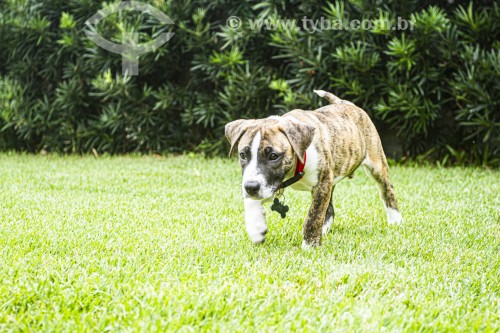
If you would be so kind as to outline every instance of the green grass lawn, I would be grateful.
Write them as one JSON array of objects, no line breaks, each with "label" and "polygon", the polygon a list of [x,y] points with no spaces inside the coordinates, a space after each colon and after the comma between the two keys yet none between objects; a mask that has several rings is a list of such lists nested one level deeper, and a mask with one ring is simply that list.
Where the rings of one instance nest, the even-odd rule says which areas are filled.
[{"label": "green grass lawn", "polygon": [[268,212],[269,233],[265,243],[256,247],[246,236],[243,218],[243,202],[240,196],[240,170],[236,160],[217,159],[207,160],[197,157],[121,157],[111,158],[2,155],[0,160],[0,331],[179,331],[188,332],[211,331],[231,332],[240,331],[355,331],[359,332],[468,331],[499,332],[500,325],[500,172],[468,168],[391,167],[391,176],[405,222],[399,226],[389,226],[374,182],[360,170],[353,179],[341,181],[334,194],[336,217],[332,233],[323,238],[323,246],[306,252],[301,249],[301,228],[310,200],[310,194],[288,190],[286,196],[291,211],[284,221],[276,213]]}]

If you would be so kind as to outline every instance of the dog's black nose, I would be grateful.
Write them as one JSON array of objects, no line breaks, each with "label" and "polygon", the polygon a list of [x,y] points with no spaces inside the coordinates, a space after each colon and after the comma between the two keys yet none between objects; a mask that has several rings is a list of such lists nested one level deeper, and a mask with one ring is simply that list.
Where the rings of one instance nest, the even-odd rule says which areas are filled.
[{"label": "dog's black nose", "polygon": [[249,195],[256,195],[260,188],[260,186],[259,182],[255,181],[247,181],[246,183],[245,181],[244,187],[246,191]]}]

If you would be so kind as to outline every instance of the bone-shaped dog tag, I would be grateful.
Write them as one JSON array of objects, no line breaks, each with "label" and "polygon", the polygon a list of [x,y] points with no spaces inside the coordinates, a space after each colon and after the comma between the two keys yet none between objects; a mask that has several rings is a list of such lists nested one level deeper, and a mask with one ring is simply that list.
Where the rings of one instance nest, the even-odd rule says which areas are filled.
[{"label": "bone-shaped dog tag", "polygon": [[289,207],[281,202],[280,202],[278,198],[274,198],[273,205],[272,203],[271,210],[274,211],[278,212],[281,216],[283,218],[287,217],[286,216],[286,214],[289,210]]}]

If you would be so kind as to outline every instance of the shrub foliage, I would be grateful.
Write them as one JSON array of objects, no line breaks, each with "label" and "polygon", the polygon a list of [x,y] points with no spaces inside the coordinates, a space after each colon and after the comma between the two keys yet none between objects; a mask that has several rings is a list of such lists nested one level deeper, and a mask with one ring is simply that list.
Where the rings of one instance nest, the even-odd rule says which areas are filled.
[{"label": "shrub foliage", "polygon": [[[500,152],[499,76],[500,72],[500,7],[492,1],[470,3],[463,1],[385,1],[355,0],[331,2],[312,0],[223,1],[219,0],[147,1],[174,20],[176,25],[162,25],[147,13],[127,12],[111,15],[98,25],[99,33],[114,42],[121,44],[123,33],[139,32],[141,41],[148,41],[163,32],[174,32],[175,36],[164,46],[140,57],[140,76],[121,75],[121,56],[101,49],[85,36],[86,20],[110,3],[86,0],[3,0],[0,6],[0,148],[33,151],[43,150],[72,153],[96,152],[159,152],[197,150],[212,154],[226,150],[222,126],[235,118],[254,118],[283,113],[293,108],[315,108],[323,103],[312,92],[313,88],[329,90],[367,110],[381,132],[393,132],[401,142],[405,157],[423,156],[444,162],[498,164]],[[371,29],[339,29],[323,24],[323,29],[305,29],[304,17],[311,20],[348,23],[357,20],[369,21]],[[227,19],[232,16],[241,18],[241,27],[227,26]],[[407,20],[413,29],[398,29],[398,20]]]}]

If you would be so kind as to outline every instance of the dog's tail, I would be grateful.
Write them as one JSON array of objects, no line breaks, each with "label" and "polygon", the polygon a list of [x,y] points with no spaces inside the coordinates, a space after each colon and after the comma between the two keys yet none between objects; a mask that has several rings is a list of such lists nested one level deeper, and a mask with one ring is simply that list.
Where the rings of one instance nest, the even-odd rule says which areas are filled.
[{"label": "dog's tail", "polygon": [[323,90],[314,90],[315,93],[319,96],[325,99],[331,103],[334,104],[347,104],[354,105],[353,103],[345,100],[343,100],[331,93]]}]

